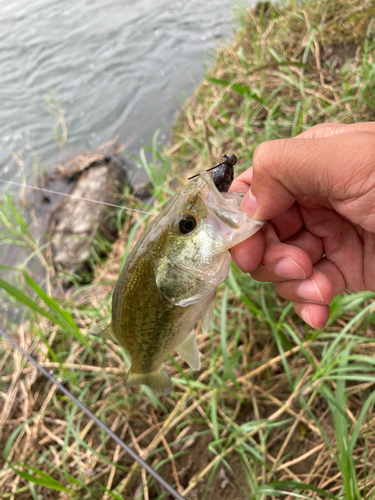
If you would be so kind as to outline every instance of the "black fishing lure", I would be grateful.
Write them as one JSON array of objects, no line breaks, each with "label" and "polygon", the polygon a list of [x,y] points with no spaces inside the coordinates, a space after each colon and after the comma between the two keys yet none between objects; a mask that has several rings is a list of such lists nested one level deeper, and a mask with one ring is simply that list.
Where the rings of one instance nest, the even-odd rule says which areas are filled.
[{"label": "black fishing lure", "polygon": [[[237,162],[237,158],[235,154],[230,154],[228,155],[224,154],[221,159],[219,163],[215,166],[206,171],[212,171],[211,176],[217,188],[220,192],[228,192],[234,178],[234,166]],[[188,180],[198,176],[199,174],[191,177]]]}]

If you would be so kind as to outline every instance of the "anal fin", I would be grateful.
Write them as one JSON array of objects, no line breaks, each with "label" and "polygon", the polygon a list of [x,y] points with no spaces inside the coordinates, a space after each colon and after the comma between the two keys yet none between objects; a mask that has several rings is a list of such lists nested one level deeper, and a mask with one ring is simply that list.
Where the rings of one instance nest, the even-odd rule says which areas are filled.
[{"label": "anal fin", "polygon": [[166,368],[163,365],[160,370],[152,372],[144,373],[134,373],[131,368],[127,375],[125,382],[125,386],[128,387],[139,385],[146,385],[150,387],[155,393],[160,394],[169,394],[172,390],[172,382],[169,374]]},{"label": "anal fin", "polygon": [[178,354],[186,361],[193,370],[200,370],[200,353],[198,348],[194,330],[192,331],[185,340],[178,345],[175,349]]}]

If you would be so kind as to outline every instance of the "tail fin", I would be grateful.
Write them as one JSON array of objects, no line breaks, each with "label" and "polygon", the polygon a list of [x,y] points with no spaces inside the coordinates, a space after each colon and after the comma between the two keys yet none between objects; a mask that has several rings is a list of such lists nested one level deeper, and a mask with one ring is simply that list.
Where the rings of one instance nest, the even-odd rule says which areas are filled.
[{"label": "tail fin", "polygon": [[126,377],[125,386],[128,387],[144,384],[149,386],[155,393],[160,394],[169,394],[172,390],[172,382],[170,376],[168,372],[163,365],[158,371],[145,373],[135,373],[130,369]]}]

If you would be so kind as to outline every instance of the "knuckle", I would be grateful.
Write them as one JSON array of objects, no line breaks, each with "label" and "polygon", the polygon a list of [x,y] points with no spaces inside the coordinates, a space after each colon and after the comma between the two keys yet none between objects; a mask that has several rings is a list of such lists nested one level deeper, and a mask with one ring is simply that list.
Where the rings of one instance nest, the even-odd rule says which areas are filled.
[{"label": "knuckle", "polygon": [[259,267],[251,271],[250,273],[252,277],[255,281],[262,282],[269,282],[270,280],[270,276],[269,278],[268,273],[265,272],[263,267],[261,264]]},{"label": "knuckle", "polygon": [[272,142],[266,142],[259,145],[256,149],[254,153],[253,162],[253,169],[257,174],[261,174],[266,170],[269,163],[270,158],[270,154],[272,150]]},{"label": "knuckle", "polygon": [[265,142],[259,145],[254,152],[253,165],[254,173],[262,176],[263,177],[268,177],[272,178],[274,170],[278,168],[283,161],[285,155],[294,143],[291,143],[292,139],[282,139],[278,140],[274,140]]},{"label": "knuckle", "polygon": [[290,290],[290,287],[288,281],[286,285],[286,283],[281,282],[279,283],[274,283],[274,286],[277,293],[283,298],[289,300],[293,300],[297,299],[293,295]]}]

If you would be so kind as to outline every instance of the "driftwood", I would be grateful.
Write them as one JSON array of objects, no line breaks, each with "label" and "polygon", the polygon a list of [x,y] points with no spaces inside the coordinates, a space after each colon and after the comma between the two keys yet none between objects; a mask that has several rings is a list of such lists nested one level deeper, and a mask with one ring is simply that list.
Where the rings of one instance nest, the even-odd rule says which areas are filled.
[{"label": "driftwood", "polygon": [[68,180],[75,183],[69,194],[75,198],[67,197],[52,210],[49,223],[48,236],[51,244],[49,250],[51,260],[56,271],[62,271],[69,282],[69,276],[87,267],[87,262],[90,256],[91,247],[95,244],[97,231],[108,240],[113,242],[117,235],[117,230],[114,217],[117,208],[87,200],[92,200],[117,205],[121,204],[121,194],[127,181],[127,169],[124,157],[115,154],[111,156],[103,156],[80,169],[76,169],[64,177]]}]

